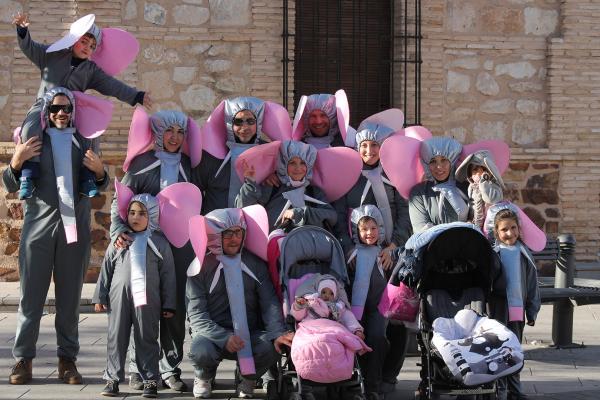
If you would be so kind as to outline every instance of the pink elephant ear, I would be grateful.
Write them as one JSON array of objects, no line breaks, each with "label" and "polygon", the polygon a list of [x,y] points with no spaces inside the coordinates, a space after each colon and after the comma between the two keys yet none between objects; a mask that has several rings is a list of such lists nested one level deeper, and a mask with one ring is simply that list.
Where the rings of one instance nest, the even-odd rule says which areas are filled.
[{"label": "pink elephant ear", "polygon": [[488,150],[492,155],[495,163],[500,173],[503,174],[509,166],[510,154],[510,148],[506,143],[500,140],[484,140],[473,144],[465,145],[463,147],[462,153],[457,165],[469,155],[481,150]]},{"label": "pink elephant ear", "polygon": [[96,138],[105,132],[112,118],[113,108],[113,104],[110,100],[103,99],[74,90],[73,94],[75,98],[75,125],[80,134],[84,137],[90,139]]},{"label": "pink elephant ear", "polygon": [[372,115],[365,119],[363,122],[370,122],[386,126],[392,129],[397,132],[402,130],[404,126],[404,116],[403,112],[399,109],[395,108],[391,108]]},{"label": "pink elephant ear", "polygon": [[21,128],[20,126],[16,128],[15,128],[13,132],[13,140],[15,144],[18,144],[20,137]]},{"label": "pink elephant ear", "polygon": [[279,140],[264,144],[255,146],[245,151],[236,159],[235,166],[236,171],[241,181],[244,182],[243,171],[243,167],[244,161],[247,165],[255,168],[255,181],[260,184],[275,171],[279,154],[281,143]]},{"label": "pink elephant ear", "polygon": [[340,134],[345,143],[350,119],[350,113],[348,100],[345,92],[342,88],[335,93],[337,117],[338,126],[340,131]]},{"label": "pink elephant ear", "polygon": [[183,247],[189,239],[189,230],[187,221],[192,217],[200,214],[202,199],[201,191],[194,185],[190,183],[182,182],[169,185],[156,196],[158,200],[160,208],[159,217],[159,224],[162,231],[171,244],[178,248]]},{"label": "pink elephant ear", "polygon": [[115,28],[102,28],[102,35],[100,44],[90,58],[93,61],[108,75],[115,76],[124,71],[136,58],[139,51],[139,44],[136,38],[130,33],[121,29]]},{"label": "pink elephant ear", "polygon": [[188,117],[187,125],[188,129],[186,140],[183,144],[182,151],[190,157],[191,164],[192,168],[196,167],[200,163],[202,154],[202,140],[200,128],[196,122],[191,118]]},{"label": "pink elephant ear", "polygon": [[268,228],[268,218],[267,213],[264,207],[260,205],[252,205],[242,209],[247,226],[244,246],[253,253],[267,262],[267,250],[269,229]]},{"label": "pink elephant ear", "polygon": [[521,239],[531,250],[536,251],[541,251],[545,248],[547,239],[545,234],[519,207],[519,216]]},{"label": "pink elephant ear", "polygon": [[361,173],[362,167],[362,161],[359,155],[355,150],[345,147],[331,147],[318,150],[316,161],[313,170],[312,183],[324,191],[329,201],[332,202],[338,199],[347,193],[357,181]]},{"label": "pink elephant ear", "polygon": [[223,100],[213,111],[201,129],[202,133],[202,141],[203,149],[218,159],[224,159],[228,152],[226,145],[227,135],[224,119],[224,112],[225,100]]},{"label": "pink elephant ear", "polygon": [[190,265],[187,270],[187,276],[194,276],[199,273],[206,253],[207,245],[208,240],[206,230],[205,220],[204,216],[196,215],[189,219],[188,228],[190,241],[195,254],[197,258]]},{"label": "pink elephant ear", "polygon": [[123,171],[128,171],[131,162],[136,156],[145,152],[153,148],[154,144],[149,121],[149,117],[143,107],[138,106],[135,110],[131,121],[128,139],[127,154],[123,166]]},{"label": "pink elephant ear", "polygon": [[380,150],[380,158],[382,166],[387,176],[402,196],[407,200],[413,186],[420,182],[424,173],[423,168],[420,162],[420,151],[421,141],[410,137],[394,135],[386,140],[383,144]]},{"label": "pink elephant ear", "polygon": [[292,130],[292,140],[300,141],[303,137],[306,127],[304,123],[304,117],[303,119],[304,110],[307,104],[308,96],[302,95],[300,99],[296,112],[293,123]]},{"label": "pink elephant ear", "polygon": [[262,131],[273,141],[277,140],[278,141],[290,140],[292,137],[290,119],[288,111],[281,105],[270,101],[266,101],[262,127]]},{"label": "pink elephant ear", "polygon": [[429,130],[422,126],[415,125],[415,126],[406,127],[404,130],[404,136],[409,137],[416,139],[420,141],[423,141],[431,138],[432,136],[431,132]]},{"label": "pink elephant ear", "polygon": [[127,221],[127,216],[129,203],[134,194],[132,190],[127,186],[120,182],[115,178],[114,182],[115,184],[115,194],[117,201],[117,206],[119,215],[123,221]]}]

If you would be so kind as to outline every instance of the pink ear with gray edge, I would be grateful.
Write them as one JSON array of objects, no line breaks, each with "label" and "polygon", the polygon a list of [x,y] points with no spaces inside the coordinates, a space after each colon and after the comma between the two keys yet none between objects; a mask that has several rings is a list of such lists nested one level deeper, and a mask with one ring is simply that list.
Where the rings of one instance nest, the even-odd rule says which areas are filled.
[{"label": "pink ear with gray edge", "polygon": [[293,122],[292,129],[292,140],[300,141],[303,137],[306,127],[304,123],[304,117],[303,119],[304,110],[307,104],[308,96],[302,95],[300,99],[296,112]]},{"label": "pink ear with gray edge", "polygon": [[261,183],[274,172],[275,172],[280,150],[281,143],[279,140],[264,144],[255,146],[245,151],[236,159],[235,166],[236,171],[241,181],[244,182],[243,169],[244,162],[251,167],[253,166],[255,170],[255,176],[254,180],[259,184]]},{"label": "pink ear with gray edge", "polygon": [[224,112],[225,100],[223,100],[213,111],[201,129],[201,132],[203,149],[216,158],[220,159],[224,159],[228,152],[226,145],[227,137],[227,133],[224,120]]},{"label": "pink ear with gray edge", "polygon": [[246,230],[244,246],[250,251],[264,260],[267,261],[267,250],[269,229],[268,228],[268,218],[267,213],[264,207],[260,205],[254,205],[242,208],[245,220],[247,226]]},{"label": "pink ear with gray edge", "polygon": [[18,144],[20,136],[21,128],[20,126],[13,130],[13,140],[15,144]]},{"label": "pink ear with gray edge", "polygon": [[182,182],[170,185],[157,194],[160,209],[159,216],[159,224],[162,231],[171,244],[178,248],[183,247],[189,239],[189,228],[185,221],[187,221],[192,217],[200,214],[202,202],[202,196],[200,190],[194,184]]},{"label": "pink ear with gray edge", "polygon": [[113,108],[113,102],[77,91],[74,91],[73,94],[75,98],[75,125],[79,133],[84,137],[90,139],[96,138],[104,133],[108,126],[112,118]]},{"label": "pink ear with gray edge", "polygon": [[93,61],[108,75],[115,76],[124,71],[136,58],[139,51],[139,43],[134,35],[121,29],[115,28],[103,28],[101,42],[90,58]]},{"label": "pink ear with gray edge", "polygon": [[506,143],[500,140],[484,140],[472,144],[464,145],[460,158],[457,164],[458,165],[469,155],[481,150],[488,150],[492,155],[495,163],[500,173],[503,174],[509,166],[510,154],[510,148]]},{"label": "pink ear with gray edge", "polygon": [[359,154],[355,150],[345,147],[331,147],[318,150],[316,161],[313,168],[312,183],[325,192],[328,201],[332,202],[338,199],[347,193],[357,181],[362,171],[362,160]]},{"label": "pink ear with gray edge", "polygon": [[123,221],[127,221],[128,207],[130,201],[134,194],[132,190],[127,186],[118,181],[115,177],[114,183],[115,185],[115,194],[117,201],[117,206],[119,215]]},{"label": "pink ear with gray edge", "polygon": [[290,140],[292,137],[292,128],[290,122],[289,112],[281,105],[270,101],[266,101],[262,126],[262,130],[272,141],[281,141]]},{"label": "pink ear with gray edge", "polygon": [[350,113],[348,100],[345,92],[342,88],[335,93],[336,105],[337,119],[340,135],[345,143],[349,123],[350,119]]},{"label": "pink ear with gray edge", "polygon": [[431,138],[433,136],[429,130],[422,126],[415,125],[415,126],[406,127],[404,130],[404,136],[416,139],[420,141],[424,141]]},{"label": "pink ear with gray edge", "polygon": [[205,221],[205,217],[200,215],[196,215],[189,219],[188,228],[190,241],[195,254],[196,258],[190,265],[187,270],[187,276],[194,276],[199,273],[206,253],[208,239],[207,237]]},{"label": "pink ear with gray edge", "polygon": [[408,199],[411,189],[422,180],[424,172],[423,168],[420,162],[420,151],[421,141],[410,137],[395,135],[385,140],[380,150],[380,160],[383,168],[387,176],[404,199]]},{"label": "pink ear with gray edge", "polygon": [[149,116],[146,112],[143,107],[139,106],[135,110],[131,121],[128,139],[127,154],[123,166],[123,170],[127,173],[131,162],[136,156],[152,149],[154,145],[149,120]]},{"label": "pink ear with gray edge", "polygon": [[399,109],[395,108],[391,108],[372,115],[365,119],[363,122],[370,122],[386,126],[392,129],[397,132],[403,131],[404,117],[403,112]]},{"label": "pink ear with gray edge", "polygon": [[202,140],[200,127],[198,125],[192,118],[188,117],[187,124],[187,133],[186,138],[183,144],[182,151],[190,157],[191,167],[194,168],[200,163],[202,154]]}]

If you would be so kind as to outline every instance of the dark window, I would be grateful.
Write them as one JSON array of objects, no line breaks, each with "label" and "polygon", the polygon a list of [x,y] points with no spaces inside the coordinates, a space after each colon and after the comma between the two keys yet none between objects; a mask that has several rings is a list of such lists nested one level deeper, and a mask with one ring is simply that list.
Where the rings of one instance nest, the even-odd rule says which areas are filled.
[{"label": "dark window", "polygon": [[[415,113],[416,108],[408,112],[407,108],[412,108],[406,96],[411,96],[415,102],[418,98],[416,93],[415,68],[403,66],[411,57],[414,64],[417,57],[415,50],[404,51],[406,47],[415,45],[418,34],[416,28],[417,16],[414,10],[407,12],[407,1],[389,0],[340,0],[334,1],[300,0],[295,2],[294,18],[295,34],[288,33],[289,4],[284,0],[284,93],[288,93],[287,71],[289,63],[293,61],[294,75],[294,107],[298,104],[300,96],[316,93],[333,93],[340,88],[346,91],[350,105],[351,125],[356,128],[363,119],[377,112],[395,106],[403,109],[410,124],[416,123]],[[288,37],[294,37],[294,51],[293,60],[289,58]],[[414,14],[406,19],[401,15]],[[411,5],[416,9],[415,1],[410,1]],[[287,103],[286,95],[283,103]]]}]

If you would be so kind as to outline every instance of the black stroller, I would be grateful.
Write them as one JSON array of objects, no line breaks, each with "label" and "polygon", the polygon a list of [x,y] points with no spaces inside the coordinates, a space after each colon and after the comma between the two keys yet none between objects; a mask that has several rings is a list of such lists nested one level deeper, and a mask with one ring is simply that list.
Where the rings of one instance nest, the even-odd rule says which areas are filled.
[{"label": "black stroller", "polygon": [[417,289],[420,299],[419,325],[420,329],[417,338],[421,352],[421,383],[415,395],[415,399],[428,399],[435,398],[439,395],[468,396],[476,395],[478,399],[496,399],[496,386],[495,382],[473,387],[468,387],[456,381],[441,356],[432,345],[433,332],[432,323],[438,317],[453,318],[460,309],[471,309],[482,315],[489,315],[493,318],[495,313],[502,309],[502,304],[506,304],[501,265],[488,240],[475,228],[466,224],[449,224],[445,226],[437,226],[438,234],[420,249],[419,262],[421,269],[420,278],[417,283]]},{"label": "black stroller", "polygon": [[[349,284],[344,255],[341,245],[331,233],[319,227],[311,226],[302,226],[294,229],[285,236],[280,245],[280,255],[278,260],[280,289],[283,296],[283,306],[286,322],[291,330],[295,330],[296,322],[289,312],[296,290],[302,282],[315,273],[332,275],[345,285]],[[364,389],[363,380],[356,357],[353,372],[351,379],[331,384],[326,384],[309,381],[301,378],[296,372],[288,352],[278,363],[278,395],[281,400],[288,400],[313,399],[319,388],[327,392],[326,397],[330,399],[336,398],[338,390],[345,390],[352,395],[345,395],[339,398],[359,400],[364,399]],[[303,384],[315,389],[315,394],[303,392]]]}]

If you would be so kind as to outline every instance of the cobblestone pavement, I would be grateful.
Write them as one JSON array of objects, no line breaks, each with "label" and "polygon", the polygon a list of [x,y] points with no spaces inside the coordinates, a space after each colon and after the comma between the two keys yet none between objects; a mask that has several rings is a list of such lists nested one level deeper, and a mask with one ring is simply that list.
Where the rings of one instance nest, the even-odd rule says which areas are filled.
[{"label": "cobblestone pavement", "polygon": [[[14,284],[0,283],[0,373],[0,399],[101,399],[99,393],[103,386],[102,375],[106,352],[106,315],[83,313],[80,318],[80,335],[81,349],[77,365],[84,378],[84,385],[64,385],[57,379],[54,325],[54,314],[48,313],[42,319],[37,355],[33,365],[34,380],[28,385],[9,385],[7,380],[13,362],[11,350],[14,339],[16,323],[16,313],[10,310],[8,298],[18,296],[18,286]],[[600,305],[575,307],[574,341],[586,344],[585,348],[557,350],[551,347],[552,306],[544,305],[535,327],[526,327],[525,334],[526,363],[521,375],[525,391],[534,399],[565,400],[600,400]],[[413,398],[413,391],[418,382],[417,356],[407,358],[395,392],[386,398],[394,400]],[[235,399],[233,380],[234,363],[226,361],[221,364],[217,377],[217,385],[213,399]],[[159,391],[159,398],[192,398],[192,393],[176,393],[167,388]],[[186,357],[182,366],[184,380],[191,386],[193,378],[191,365]],[[140,392],[132,391],[124,382],[121,386],[121,398],[140,398]],[[92,291],[87,286],[84,290],[84,305],[86,294]],[[261,390],[257,390],[257,398],[265,397]]]}]

